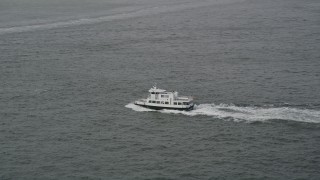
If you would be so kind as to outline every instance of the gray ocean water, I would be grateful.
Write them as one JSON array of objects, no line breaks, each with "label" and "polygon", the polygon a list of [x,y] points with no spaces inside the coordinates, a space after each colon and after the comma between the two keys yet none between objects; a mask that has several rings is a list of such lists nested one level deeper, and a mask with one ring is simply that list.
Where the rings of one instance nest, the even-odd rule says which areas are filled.
[{"label": "gray ocean water", "polygon": [[[0,179],[320,179],[320,0],[315,0],[141,0],[54,0],[50,1],[24,0],[0,0]],[[132,101],[147,96],[147,90],[155,83],[162,89],[177,90],[180,94],[195,96],[196,109],[189,112],[163,110],[152,111],[133,105]]]}]

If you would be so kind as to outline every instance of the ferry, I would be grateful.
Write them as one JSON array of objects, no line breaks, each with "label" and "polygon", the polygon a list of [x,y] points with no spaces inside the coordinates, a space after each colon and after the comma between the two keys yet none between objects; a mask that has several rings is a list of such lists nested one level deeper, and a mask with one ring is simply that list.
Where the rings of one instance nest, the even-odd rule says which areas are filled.
[{"label": "ferry", "polygon": [[179,96],[177,91],[165,91],[167,90],[157,88],[155,84],[149,91],[149,96],[145,99],[140,99],[134,102],[135,105],[137,105],[151,109],[159,110],[164,109],[183,110],[187,111],[192,110],[194,106],[193,99],[191,96]]}]

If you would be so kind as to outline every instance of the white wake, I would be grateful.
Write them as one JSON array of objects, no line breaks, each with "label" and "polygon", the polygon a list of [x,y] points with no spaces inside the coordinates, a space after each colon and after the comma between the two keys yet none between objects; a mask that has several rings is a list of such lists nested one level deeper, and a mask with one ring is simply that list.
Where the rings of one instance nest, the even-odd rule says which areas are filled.
[{"label": "white wake", "polygon": [[166,110],[152,110],[135,105],[131,103],[124,107],[130,108],[135,111],[140,111],[138,112],[147,111],[154,111],[162,113],[179,114],[190,116],[197,116],[201,115],[210,116],[217,118],[224,119],[231,119],[235,121],[244,121],[251,122],[273,120],[288,120],[302,122],[316,123],[320,123],[320,111],[318,110],[304,109],[300,109],[288,107],[258,107],[254,106],[244,107],[234,105],[218,104],[220,105],[212,104],[205,104],[195,105],[194,110],[190,111]]},{"label": "white wake", "polygon": [[[3,28],[0,28],[0,35],[4,34],[13,33],[30,32],[28,31],[44,30],[74,26],[79,25],[86,25],[110,21],[126,19],[151,15],[154,15],[164,13],[174,12],[183,10],[193,8],[203,7],[223,3],[231,3],[234,1],[218,0],[205,0],[194,3],[190,2],[182,4],[150,7],[139,9],[135,11],[127,12],[116,14],[104,16],[88,18],[77,19],[73,20],[64,21],[48,23],[28,25]],[[240,1],[242,0],[237,0]]]}]

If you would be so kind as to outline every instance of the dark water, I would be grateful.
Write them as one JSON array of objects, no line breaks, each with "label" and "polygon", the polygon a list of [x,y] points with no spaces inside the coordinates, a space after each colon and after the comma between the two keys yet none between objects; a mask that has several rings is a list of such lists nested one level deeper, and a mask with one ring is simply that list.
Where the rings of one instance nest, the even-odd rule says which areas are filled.
[{"label": "dark water", "polygon": [[[122,1],[85,0],[71,1],[1,0],[0,8],[0,179],[247,179],[320,179],[320,2],[316,0],[230,0],[224,1],[150,0]],[[195,96],[197,108],[190,112],[168,111],[150,111],[134,106],[131,102],[144,96],[153,83],[164,89],[177,90],[182,94]]]}]

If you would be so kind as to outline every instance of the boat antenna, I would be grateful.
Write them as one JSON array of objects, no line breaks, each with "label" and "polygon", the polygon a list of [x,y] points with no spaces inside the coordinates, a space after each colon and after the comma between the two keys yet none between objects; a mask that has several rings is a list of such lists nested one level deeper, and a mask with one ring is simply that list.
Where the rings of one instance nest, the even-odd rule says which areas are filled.
[{"label": "boat antenna", "polygon": [[154,83],[154,89],[156,89],[157,83]]}]

